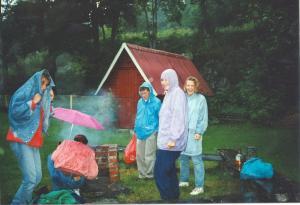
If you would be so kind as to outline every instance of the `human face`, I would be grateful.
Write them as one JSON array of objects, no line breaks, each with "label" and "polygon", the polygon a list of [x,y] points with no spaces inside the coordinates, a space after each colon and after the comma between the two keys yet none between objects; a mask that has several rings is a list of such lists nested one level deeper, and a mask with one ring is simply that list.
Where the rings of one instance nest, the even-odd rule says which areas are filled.
[{"label": "human face", "polygon": [[188,80],[187,81],[185,87],[186,90],[188,95],[190,96],[194,94],[195,92],[195,86],[196,88],[194,81]]},{"label": "human face", "polygon": [[49,84],[50,83],[48,79],[44,77],[42,77],[41,82],[41,88],[43,92],[44,92]]},{"label": "human face", "polygon": [[145,100],[148,100],[150,93],[147,89],[140,91],[140,93],[141,97]]},{"label": "human face", "polygon": [[168,91],[169,87],[169,81],[165,79],[161,79],[161,83],[162,87],[164,90],[164,91]]}]

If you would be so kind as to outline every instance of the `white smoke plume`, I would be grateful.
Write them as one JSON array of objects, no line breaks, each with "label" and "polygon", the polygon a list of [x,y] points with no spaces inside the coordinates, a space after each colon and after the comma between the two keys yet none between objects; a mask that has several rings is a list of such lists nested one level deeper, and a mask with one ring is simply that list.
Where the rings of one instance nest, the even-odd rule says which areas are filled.
[{"label": "white smoke plume", "polygon": [[[89,141],[89,145],[95,146],[106,142],[107,138],[114,137],[113,141],[118,142],[118,135],[115,134],[117,131],[114,126],[116,122],[117,118],[117,102],[115,98],[111,93],[107,92],[103,92],[98,96],[91,95],[85,96],[73,96],[71,100],[69,95],[61,96],[56,96],[56,97],[53,103],[54,107],[60,107],[77,110],[92,116],[94,117],[104,126],[105,130],[101,131],[74,125],[72,130],[71,139],[73,139],[75,135],[79,134],[83,134],[87,137]],[[59,133],[55,137],[58,141],[69,138],[72,124],[60,121],[59,124],[59,130],[56,132]]]}]

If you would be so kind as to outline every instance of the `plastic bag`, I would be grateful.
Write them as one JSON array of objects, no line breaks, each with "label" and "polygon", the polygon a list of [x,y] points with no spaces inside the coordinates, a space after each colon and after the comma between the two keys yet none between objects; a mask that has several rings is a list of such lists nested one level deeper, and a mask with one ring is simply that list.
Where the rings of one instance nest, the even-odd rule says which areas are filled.
[{"label": "plastic bag", "polygon": [[240,178],[243,179],[268,179],[272,178],[274,173],[272,165],[269,163],[263,162],[260,158],[254,157],[252,158],[251,158],[244,163],[242,169],[240,173]]},{"label": "plastic bag", "polygon": [[137,139],[135,134],[134,134],[128,145],[126,147],[124,151],[124,162],[127,164],[131,164],[136,162],[136,145]]}]

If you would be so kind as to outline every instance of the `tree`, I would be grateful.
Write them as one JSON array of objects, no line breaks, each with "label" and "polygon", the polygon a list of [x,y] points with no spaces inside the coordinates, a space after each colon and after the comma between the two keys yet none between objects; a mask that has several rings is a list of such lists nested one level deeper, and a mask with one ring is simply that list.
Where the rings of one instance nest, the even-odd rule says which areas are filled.
[{"label": "tree", "polygon": [[154,48],[156,48],[157,40],[158,24],[157,26],[158,21],[157,19],[159,10],[161,9],[167,17],[168,21],[173,22],[180,24],[182,15],[182,13],[185,7],[185,3],[182,1],[178,0],[174,1],[168,0],[137,0],[137,3],[140,9],[144,13],[145,19],[146,24],[147,36],[149,40],[149,47]]},{"label": "tree", "polygon": [[8,69],[4,68],[3,63],[3,57],[2,40],[2,17],[3,19],[2,14],[2,0],[0,0],[0,66],[1,70],[0,81],[0,93],[4,93],[4,90],[5,80],[7,77],[7,70]]},{"label": "tree", "polygon": [[136,21],[135,17],[135,13],[134,0],[125,0],[121,1],[115,0],[105,0],[101,1],[97,0],[93,2],[93,7],[91,15],[91,20],[92,24],[95,29],[95,31],[99,33],[97,29],[100,27],[102,28],[102,32],[104,37],[105,37],[105,32],[104,27],[105,25],[111,28],[111,42],[114,42],[118,33],[121,18],[125,20],[128,24],[134,25]]},{"label": "tree", "polygon": [[213,103],[218,104],[218,113],[235,112],[246,115],[250,119],[261,122],[270,122],[278,118],[287,112],[287,107],[295,107],[297,100],[297,69],[298,39],[297,35],[298,31],[297,16],[297,1],[291,1],[287,2],[283,0],[264,1],[252,0],[243,1],[229,0],[217,1],[199,0],[193,2],[199,5],[201,14],[197,32],[194,38],[193,49],[195,60],[206,77],[214,87],[216,98],[212,99]]},{"label": "tree", "polygon": [[3,25],[3,18],[5,14],[4,12],[7,12],[9,6],[11,2],[11,0],[5,0],[5,5],[3,0],[0,0],[0,67],[1,71],[0,80],[0,94],[6,94],[7,90],[5,89],[6,87],[8,76],[8,69],[7,65],[3,48],[3,30],[4,32]]}]

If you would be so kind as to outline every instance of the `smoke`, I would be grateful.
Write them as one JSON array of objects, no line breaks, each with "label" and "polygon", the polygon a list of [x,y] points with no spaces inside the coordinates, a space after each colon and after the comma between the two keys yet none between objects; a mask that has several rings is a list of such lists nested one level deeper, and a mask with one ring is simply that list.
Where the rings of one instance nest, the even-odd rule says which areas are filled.
[{"label": "smoke", "polygon": [[[98,96],[91,95],[85,96],[77,96],[75,95],[71,97],[66,95],[64,96],[56,96],[53,103],[54,107],[72,108],[79,111],[92,116],[98,120],[104,127],[106,131],[101,131],[74,125],[72,130],[71,139],[73,139],[75,135],[79,134],[83,134],[87,137],[89,141],[89,145],[98,145],[106,142],[108,138],[112,136],[116,131],[114,125],[117,119],[116,117],[117,115],[117,102],[115,98],[111,93],[107,92],[103,92]],[[69,138],[72,125],[68,123],[60,121],[57,132],[57,136],[55,136],[58,141]]]}]

